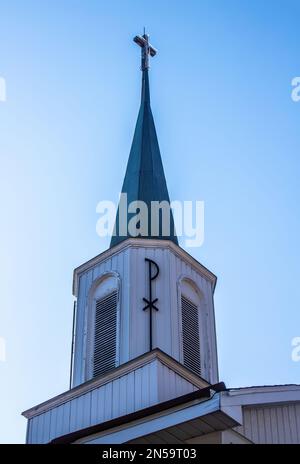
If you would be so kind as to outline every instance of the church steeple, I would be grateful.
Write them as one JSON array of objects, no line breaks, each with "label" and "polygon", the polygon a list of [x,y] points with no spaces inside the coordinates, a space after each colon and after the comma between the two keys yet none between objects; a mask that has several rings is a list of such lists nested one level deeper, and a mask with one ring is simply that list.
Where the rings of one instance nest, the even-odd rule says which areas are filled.
[{"label": "church steeple", "polygon": [[[149,80],[149,58],[157,53],[150,44],[149,37],[145,34],[134,39],[142,48],[142,91],[140,108],[122,191],[128,195],[127,203],[143,202],[152,235],[133,235],[131,225],[136,217],[124,219],[130,210],[124,212],[121,196],[118,213],[122,220],[119,225],[126,226],[130,234],[113,236],[110,248],[74,270],[73,293],[75,298],[71,364],[71,389],[25,412],[28,422],[27,443],[135,443],[137,439],[165,433],[161,441],[168,444],[173,442],[164,431],[168,428],[171,432],[178,425],[183,430],[177,442],[186,443],[198,433],[218,431],[240,424],[221,410],[221,397],[217,392],[226,387],[218,383],[218,371],[213,296],[217,278],[177,244],[170,204],[150,103]],[[167,236],[164,220],[161,231],[157,226],[157,216],[153,218],[150,209],[154,201],[166,204],[171,227]],[[234,417],[240,417],[240,409],[226,407],[234,410]],[[208,427],[207,417],[210,413],[212,426]],[[195,423],[193,430],[184,424]],[[201,415],[205,418],[202,428]],[[165,206],[162,216],[167,213]]]},{"label": "church steeple", "polygon": [[[156,234],[152,235],[153,229],[153,216],[151,216],[151,202],[167,202],[170,206],[170,201],[165,176],[153,117],[150,104],[149,73],[149,56],[155,56],[156,51],[149,43],[149,37],[145,32],[143,36],[135,36],[134,41],[141,46],[142,58],[142,82],[141,103],[132,144],[122,189],[122,193],[127,195],[127,204],[137,201],[143,201],[148,206],[147,231],[147,236],[141,232],[137,237],[170,240],[177,244],[178,243],[175,231],[173,215],[170,210],[170,226],[168,235],[165,235],[162,225],[162,216],[159,217],[159,223],[156,228]],[[115,231],[111,241],[111,247],[123,241],[131,236],[128,230],[128,225],[130,220],[134,213],[129,213],[127,217],[126,232],[120,230],[119,224],[120,218],[120,205],[117,214]]]}]

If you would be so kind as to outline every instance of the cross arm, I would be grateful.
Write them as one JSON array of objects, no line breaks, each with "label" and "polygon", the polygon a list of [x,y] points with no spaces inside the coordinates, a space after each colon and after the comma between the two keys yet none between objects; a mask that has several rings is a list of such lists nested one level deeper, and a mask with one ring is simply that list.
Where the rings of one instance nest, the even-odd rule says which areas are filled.
[{"label": "cross arm", "polygon": [[149,52],[152,57],[153,57],[157,54],[157,50],[148,43],[148,42],[149,41],[142,36],[138,35],[133,38],[134,42],[136,43],[142,48],[146,46],[148,46]]}]

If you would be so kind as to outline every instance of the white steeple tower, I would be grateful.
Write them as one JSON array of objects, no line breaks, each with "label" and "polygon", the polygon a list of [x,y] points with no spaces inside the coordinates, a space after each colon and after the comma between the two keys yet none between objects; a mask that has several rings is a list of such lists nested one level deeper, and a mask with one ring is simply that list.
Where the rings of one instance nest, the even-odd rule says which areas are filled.
[{"label": "white steeple tower", "polygon": [[[74,295],[77,300],[73,387],[135,358],[157,347],[209,382],[214,383],[218,381],[213,296],[216,280],[215,276],[178,246],[172,212],[170,214],[170,232],[168,236],[163,235],[161,226],[156,237],[151,236],[153,216],[149,213],[147,218],[148,226],[147,234],[140,233],[134,238],[130,236],[128,223],[125,234],[121,235],[119,224],[121,216],[118,210],[115,232],[109,250],[76,269],[74,275]],[[126,194],[128,203],[142,201],[150,209],[153,201],[170,203],[155,127],[150,105],[149,74],[149,56],[155,56],[156,50],[149,44],[149,35],[135,36],[134,41],[142,48],[142,92],[141,103],[123,186],[122,193]],[[127,219],[129,224],[130,214]]]}]

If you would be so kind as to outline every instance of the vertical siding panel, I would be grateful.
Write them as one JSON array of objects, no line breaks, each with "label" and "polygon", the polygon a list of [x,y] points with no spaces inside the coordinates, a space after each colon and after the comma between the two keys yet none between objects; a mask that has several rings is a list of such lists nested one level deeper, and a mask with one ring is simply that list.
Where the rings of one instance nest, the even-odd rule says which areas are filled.
[{"label": "vertical siding panel", "polygon": [[124,355],[124,340],[125,342],[123,330],[124,324],[124,308],[122,298],[123,300],[123,280],[124,258],[124,253],[118,253],[114,258],[112,262],[112,271],[117,272],[120,277],[120,285],[118,299],[119,297],[119,312],[118,317],[119,319],[118,324],[119,324],[118,328],[117,337],[118,337],[117,344],[117,353],[118,361],[119,365],[123,363]]},{"label": "vertical siding panel", "polygon": [[111,383],[105,385],[105,393],[104,412],[104,419],[105,421],[111,419],[112,415],[112,385]]},{"label": "vertical siding panel", "polygon": [[105,419],[105,410],[104,412],[105,406],[105,392],[106,387],[104,384],[103,386],[99,388],[96,390],[97,398],[97,422],[100,423],[104,421]]},{"label": "vertical siding panel", "polygon": [[85,294],[84,309],[84,322],[83,343],[83,347],[82,370],[82,380],[83,382],[87,380],[88,380],[87,375],[87,368],[88,364],[90,361],[90,359],[87,359],[87,352],[88,332],[87,334],[88,328],[88,320],[89,312],[88,301],[88,297],[93,281],[93,270],[89,270],[87,273],[86,278]]},{"label": "vertical siding panel", "polygon": [[133,266],[131,269],[132,275],[132,285],[131,290],[135,289],[134,290],[134,294],[132,297],[131,307],[131,311],[135,313],[133,315],[134,321],[131,322],[134,324],[134,353],[133,357],[139,356],[141,348],[139,345],[141,338],[145,340],[145,346],[149,347],[148,346],[148,332],[146,340],[145,339],[146,335],[145,328],[145,318],[147,318],[147,312],[142,311],[142,304],[143,306],[142,297],[146,294],[143,282],[139,280],[139,276],[146,274],[141,272],[140,263],[140,249],[135,248],[132,250]]},{"label": "vertical siding panel", "polygon": [[198,390],[198,386],[197,388],[195,385],[188,383],[190,382],[185,381],[184,389],[181,394],[185,394],[185,389],[187,390],[187,394],[188,393]]},{"label": "vertical siding panel", "polygon": [[170,398],[174,398],[176,395],[175,385],[176,379],[176,374],[170,369],[166,367],[165,366],[166,376],[168,379],[169,386],[166,382],[165,389],[166,387],[166,393],[169,393]]},{"label": "vertical siding panel", "polygon": [[178,308],[178,292],[177,283],[178,277],[176,274],[176,258],[173,252],[169,252],[169,276],[170,298],[170,310],[171,318],[170,316],[171,324],[171,334],[172,342],[171,340],[172,351],[172,355],[176,360],[180,361],[180,336],[178,320],[179,309]]},{"label": "vertical siding panel", "polygon": [[173,332],[174,328],[173,327],[173,323],[174,323],[172,315],[171,296],[173,289],[170,284],[170,264],[171,252],[167,249],[162,249],[162,260],[164,264],[164,273],[165,277],[164,282],[161,280],[160,285],[161,290],[162,288],[162,292],[163,303],[160,309],[165,312],[165,322],[169,333],[168,336],[168,345],[167,349],[168,349],[167,353],[171,356],[173,356],[174,349],[173,345],[174,341]]},{"label": "vertical siding panel", "polygon": [[285,404],[284,406],[276,405],[263,407],[243,408],[244,426],[244,434],[256,443],[283,444],[296,443],[298,439],[297,434],[298,430],[297,421],[297,415],[295,405],[291,404]]},{"label": "vertical siding panel", "polygon": [[42,443],[43,443],[44,424],[44,414],[40,414],[38,417],[37,428],[37,443],[41,444]]},{"label": "vertical siding panel", "polygon": [[296,419],[297,437],[297,443],[300,443],[300,404],[296,403],[298,404],[295,404],[295,413]]},{"label": "vertical siding panel", "polygon": [[163,401],[164,389],[164,380],[163,376],[164,374],[163,365],[159,362],[158,361],[156,365],[157,369],[157,379],[158,377],[157,384],[157,388],[158,402],[162,402]]},{"label": "vertical siding panel", "polygon": [[189,277],[191,277],[191,270],[190,265],[185,262],[186,261],[181,260],[182,262],[182,268],[183,274],[184,274]]},{"label": "vertical siding panel", "polygon": [[152,405],[156,404],[159,401],[158,396],[158,363],[156,359],[155,361],[151,362],[149,368],[149,377],[150,385],[149,400],[149,404]]},{"label": "vertical siding panel", "polygon": [[27,425],[26,440],[26,444],[31,444],[32,440],[32,419],[28,419]]},{"label": "vertical siding panel", "polygon": [[[152,286],[153,298],[158,298],[158,306],[159,310],[157,313],[155,310],[152,312],[153,326],[153,331],[152,335],[153,339],[153,347],[158,347],[164,351],[166,351],[165,345],[165,341],[162,340],[161,334],[165,329],[165,315],[166,317],[165,309],[162,309],[164,305],[163,291],[162,289],[161,295],[159,291],[160,287],[158,284],[161,280],[161,276],[164,275],[164,271],[160,262],[157,255],[157,250],[150,249],[145,252],[145,256],[149,257],[157,263],[160,269],[160,273],[157,279],[152,282]],[[148,267],[144,260],[144,271],[148,283]],[[148,292],[148,284],[147,289],[143,296],[149,297]],[[148,326],[147,332],[149,332],[149,317],[146,325]],[[149,315],[149,310],[147,310],[147,315]]]},{"label": "vertical siding panel", "polygon": [[[83,323],[83,313],[84,297],[85,293],[84,289],[85,283],[85,274],[83,274],[78,277],[78,292],[77,296],[76,315],[75,344],[74,375],[80,376],[80,370],[79,361],[81,357],[82,349],[81,343],[82,339],[81,339]],[[79,383],[79,381],[76,382]]]},{"label": "vertical siding panel", "polygon": [[32,443],[34,444],[38,443],[38,416],[37,416],[32,419]]},{"label": "vertical siding panel", "polygon": [[90,425],[91,421],[91,392],[89,392],[85,394],[83,398],[84,398],[83,406],[84,410],[83,415],[84,419],[83,421],[84,427],[86,427]]},{"label": "vertical siding panel", "polygon": [[179,376],[176,375],[175,380],[175,391],[176,397],[181,396],[181,394],[183,387],[183,378]]},{"label": "vertical siding panel", "polygon": [[107,271],[118,271],[120,268],[120,253],[114,255],[110,258],[110,262]]},{"label": "vertical siding panel", "polygon": [[287,405],[282,407],[283,417],[283,425],[285,433],[285,441],[287,444],[291,444],[292,442],[292,436],[291,427],[289,419],[289,406]]},{"label": "vertical siding panel", "polygon": [[101,266],[97,265],[92,269],[93,273],[93,281],[95,281],[100,275],[99,269],[100,267]]},{"label": "vertical siding panel", "polygon": [[185,380],[185,379],[178,375],[176,375],[175,378],[175,396],[181,396],[185,394],[189,393],[193,391],[193,385],[189,382]]},{"label": "vertical siding panel", "polygon": [[126,404],[127,393],[128,375],[127,376],[121,377],[119,380],[120,385],[119,394],[119,412],[120,416],[126,415],[127,411]]},{"label": "vertical siding panel", "polygon": [[85,308],[86,280],[86,273],[85,273],[79,277],[78,292],[78,296],[76,312],[76,328],[74,360],[74,386],[78,385],[83,382],[82,362],[83,356],[83,340]]},{"label": "vertical siding panel", "polygon": [[265,426],[263,410],[262,408],[257,408],[257,412],[258,428],[259,442],[261,443],[265,443],[266,439]]},{"label": "vertical siding panel", "polygon": [[112,383],[112,417],[114,418],[119,416],[120,404],[120,381],[119,379],[115,379]]},{"label": "vertical siding panel", "polygon": [[100,395],[99,389],[94,389],[91,393],[91,425],[96,425],[98,422],[99,424],[98,417],[98,399]]},{"label": "vertical siding panel", "polygon": [[126,414],[130,414],[129,413],[134,411],[135,407],[134,403],[135,393],[135,391],[134,372],[132,372],[126,377],[127,382],[126,397]]},{"label": "vertical siding panel", "polygon": [[278,436],[278,443],[283,444],[285,443],[285,435],[283,423],[283,415],[282,408],[280,407],[275,408],[275,409],[277,417]]},{"label": "vertical siding panel", "polygon": [[86,278],[85,295],[85,304],[87,301],[87,299],[92,285],[94,281],[93,276],[93,268],[91,268],[86,271]]},{"label": "vertical siding panel", "polygon": [[76,425],[76,429],[79,429],[84,427],[84,395],[79,397],[76,400],[77,410]]},{"label": "vertical siding panel", "polygon": [[141,373],[141,369],[137,369],[134,373],[134,377],[135,387],[134,386],[135,394],[135,409],[137,410],[142,408],[142,388]]},{"label": "vertical siding panel", "polygon": [[204,296],[201,306],[202,314],[202,321],[203,326],[200,330],[200,336],[203,340],[201,345],[202,349],[201,358],[203,358],[203,361],[201,361],[202,372],[202,376],[207,379],[212,383],[216,381],[217,370],[214,365],[214,359],[212,359],[212,354],[215,348],[214,345],[214,316],[212,308],[211,284],[204,279],[199,279],[199,284],[202,280],[202,285]]},{"label": "vertical siding panel", "polygon": [[71,405],[70,401],[63,405],[63,414],[62,423],[63,421],[62,428],[62,434],[68,434],[70,431],[70,419]]},{"label": "vertical siding panel", "polygon": [[63,433],[63,405],[61,405],[56,408],[57,412],[56,422],[55,435],[57,437],[62,435]]},{"label": "vertical siding panel", "polygon": [[170,289],[167,284],[169,251],[159,248],[155,250],[153,258],[160,268],[160,272],[158,278],[153,283],[153,298],[158,298],[157,304],[159,311],[153,311],[153,346],[158,347],[163,351],[170,355],[171,355],[171,335],[170,312]]},{"label": "vertical siding panel", "polygon": [[128,255],[128,249],[119,255],[121,261],[118,268],[118,273],[119,271],[121,281],[120,284],[120,328],[120,364],[126,363],[129,359],[129,318],[128,320],[129,312],[129,308],[128,293],[130,276],[129,272]]},{"label": "vertical siding panel", "polygon": [[181,380],[180,381],[181,386],[180,395],[181,395],[192,392],[193,390],[193,385],[189,382],[179,376],[176,377]]},{"label": "vertical siding panel", "polygon": [[265,443],[272,444],[273,440],[272,439],[272,433],[271,426],[272,428],[270,412],[270,408],[263,408],[264,421],[265,425],[266,435],[265,439],[266,439]]},{"label": "vertical siding panel", "polygon": [[198,389],[198,387],[196,385],[192,385],[191,388],[191,392],[199,390]]},{"label": "vertical siding panel", "polygon": [[[138,355],[140,355],[148,351],[149,351],[149,309],[143,312],[143,308],[145,305],[143,298],[144,297],[148,298],[148,278],[146,266],[145,257],[148,257],[150,254],[148,249],[142,248],[144,249],[138,248],[137,251],[136,274],[135,275],[136,279],[135,284],[138,288],[137,289],[137,298],[136,302],[137,306],[137,313],[138,331],[136,334],[137,340],[137,351]],[[155,348],[157,341],[157,333],[155,329],[155,311],[153,311],[153,344]],[[140,285],[140,279],[141,274],[144,276],[144,285]],[[145,343],[141,344],[141,335],[144,342]],[[156,292],[155,286],[153,291]]]},{"label": "vertical siding panel", "polygon": [[279,443],[278,429],[277,424],[277,417],[276,410],[275,408],[271,408],[270,413],[271,419],[272,439],[272,443],[275,444]]},{"label": "vertical siding panel", "polygon": [[30,429],[29,431],[30,443],[34,443],[33,429],[34,427],[34,418],[32,419],[30,419]]},{"label": "vertical siding panel", "polygon": [[251,413],[250,409],[246,408],[243,408],[243,418],[244,422],[243,427],[245,436],[252,440],[251,425]]},{"label": "vertical siding panel", "polygon": [[130,263],[129,250],[127,249],[124,253],[123,267],[122,271],[121,280],[121,304],[122,302],[121,311],[121,319],[122,323],[121,325],[121,329],[123,336],[123,342],[121,356],[121,362],[126,363],[130,358],[130,301],[130,278],[131,280],[130,271]]},{"label": "vertical siding panel", "polygon": [[290,404],[288,407],[288,421],[290,425],[291,433],[291,443],[293,444],[297,444],[297,432],[296,415],[295,404]]},{"label": "vertical siding panel", "polygon": [[255,408],[254,408],[250,410],[251,420],[250,418],[251,430],[251,435],[252,439],[254,442],[259,443],[258,426],[257,416],[257,412]]},{"label": "vertical siding panel", "polygon": [[149,401],[150,393],[150,378],[149,369],[149,365],[150,364],[146,365],[142,368],[142,396],[141,394],[142,400],[142,408],[148,407],[150,403]]},{"label": "vertical siding panel", "polygon": [[77,430],[84,427],[84,396],[79,396],[81,397],[76,398],[75,403],[76,414],[75,429]]},{"label": "vertical siding panel", "polygon": [[129,252],[130,254],[130,291],[128,296],[130,303],[130,316],[129,314],[130,322],[130,331],[129,335],[130,351],[130,359],[135,358],[137,355],[136,341],[138,337],[137,334],[137,292],[136,269],[136,248],[131,248]]},{"label": "vertical siding panel", "polygon": [[193,385],[182,377],[174,372],[166,366],[158,362],[158,378],[157,382],[158,386],[158,400],[159,402],[163,401],[186,394],[198,389],[197,387]]},{"label": "vertical siding panel", "polygon": [[49,443],[50,437],[50,411],[48,411],[44,413],[44,421],[43,430],[42,443]]},{"label": "vertical siding panel", "polygon": [[70,402],[70,432],[72,432],[76,430],[77,428],[76,423],[77,425],[77,399],[78,398],[74,399]]},{"label": "vertical siding panel", "polygon": [[105,264],[105,272],[107,272],[111,270],[112,269],[112,265],[113,259],[116,257],[114,256],[111,257],[106,260],[104,266]]},{"label": "vertical siding panel", "polygon": [[175,258],[176,264],[176,274],[178,277],[184,275],[184,269],[182,260],[176,256]]},{"label": "vertical siding panel", "polygon": [[54,408],[50,410],[50,441],[54,439],[56,436],[57,423],[56,425],[57,418],[57,408]]}]

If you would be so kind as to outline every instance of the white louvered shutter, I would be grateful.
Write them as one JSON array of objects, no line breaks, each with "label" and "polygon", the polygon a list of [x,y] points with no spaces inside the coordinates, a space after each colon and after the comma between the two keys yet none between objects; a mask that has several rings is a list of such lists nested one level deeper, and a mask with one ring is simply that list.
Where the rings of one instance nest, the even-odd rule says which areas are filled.
[{"label": "white louvered shutter", "polygon": [[182,324],[182,332],[183,354],[183,364],[188,368],[195,373],[200,376],[201,374],[200,344],[199,329],[199,324],[198,309],[196,305],[183,296],[181,296]]},{"label": "white louvered shutter", "polygon": [[108,371],[116,367],[116,359],[117,351],[116,347],[117,343],[117,314],[118,292],[115,291],[107,296],[96,301],[95,316],[95,326],[93,364],[93,376],[95,377]]}]

